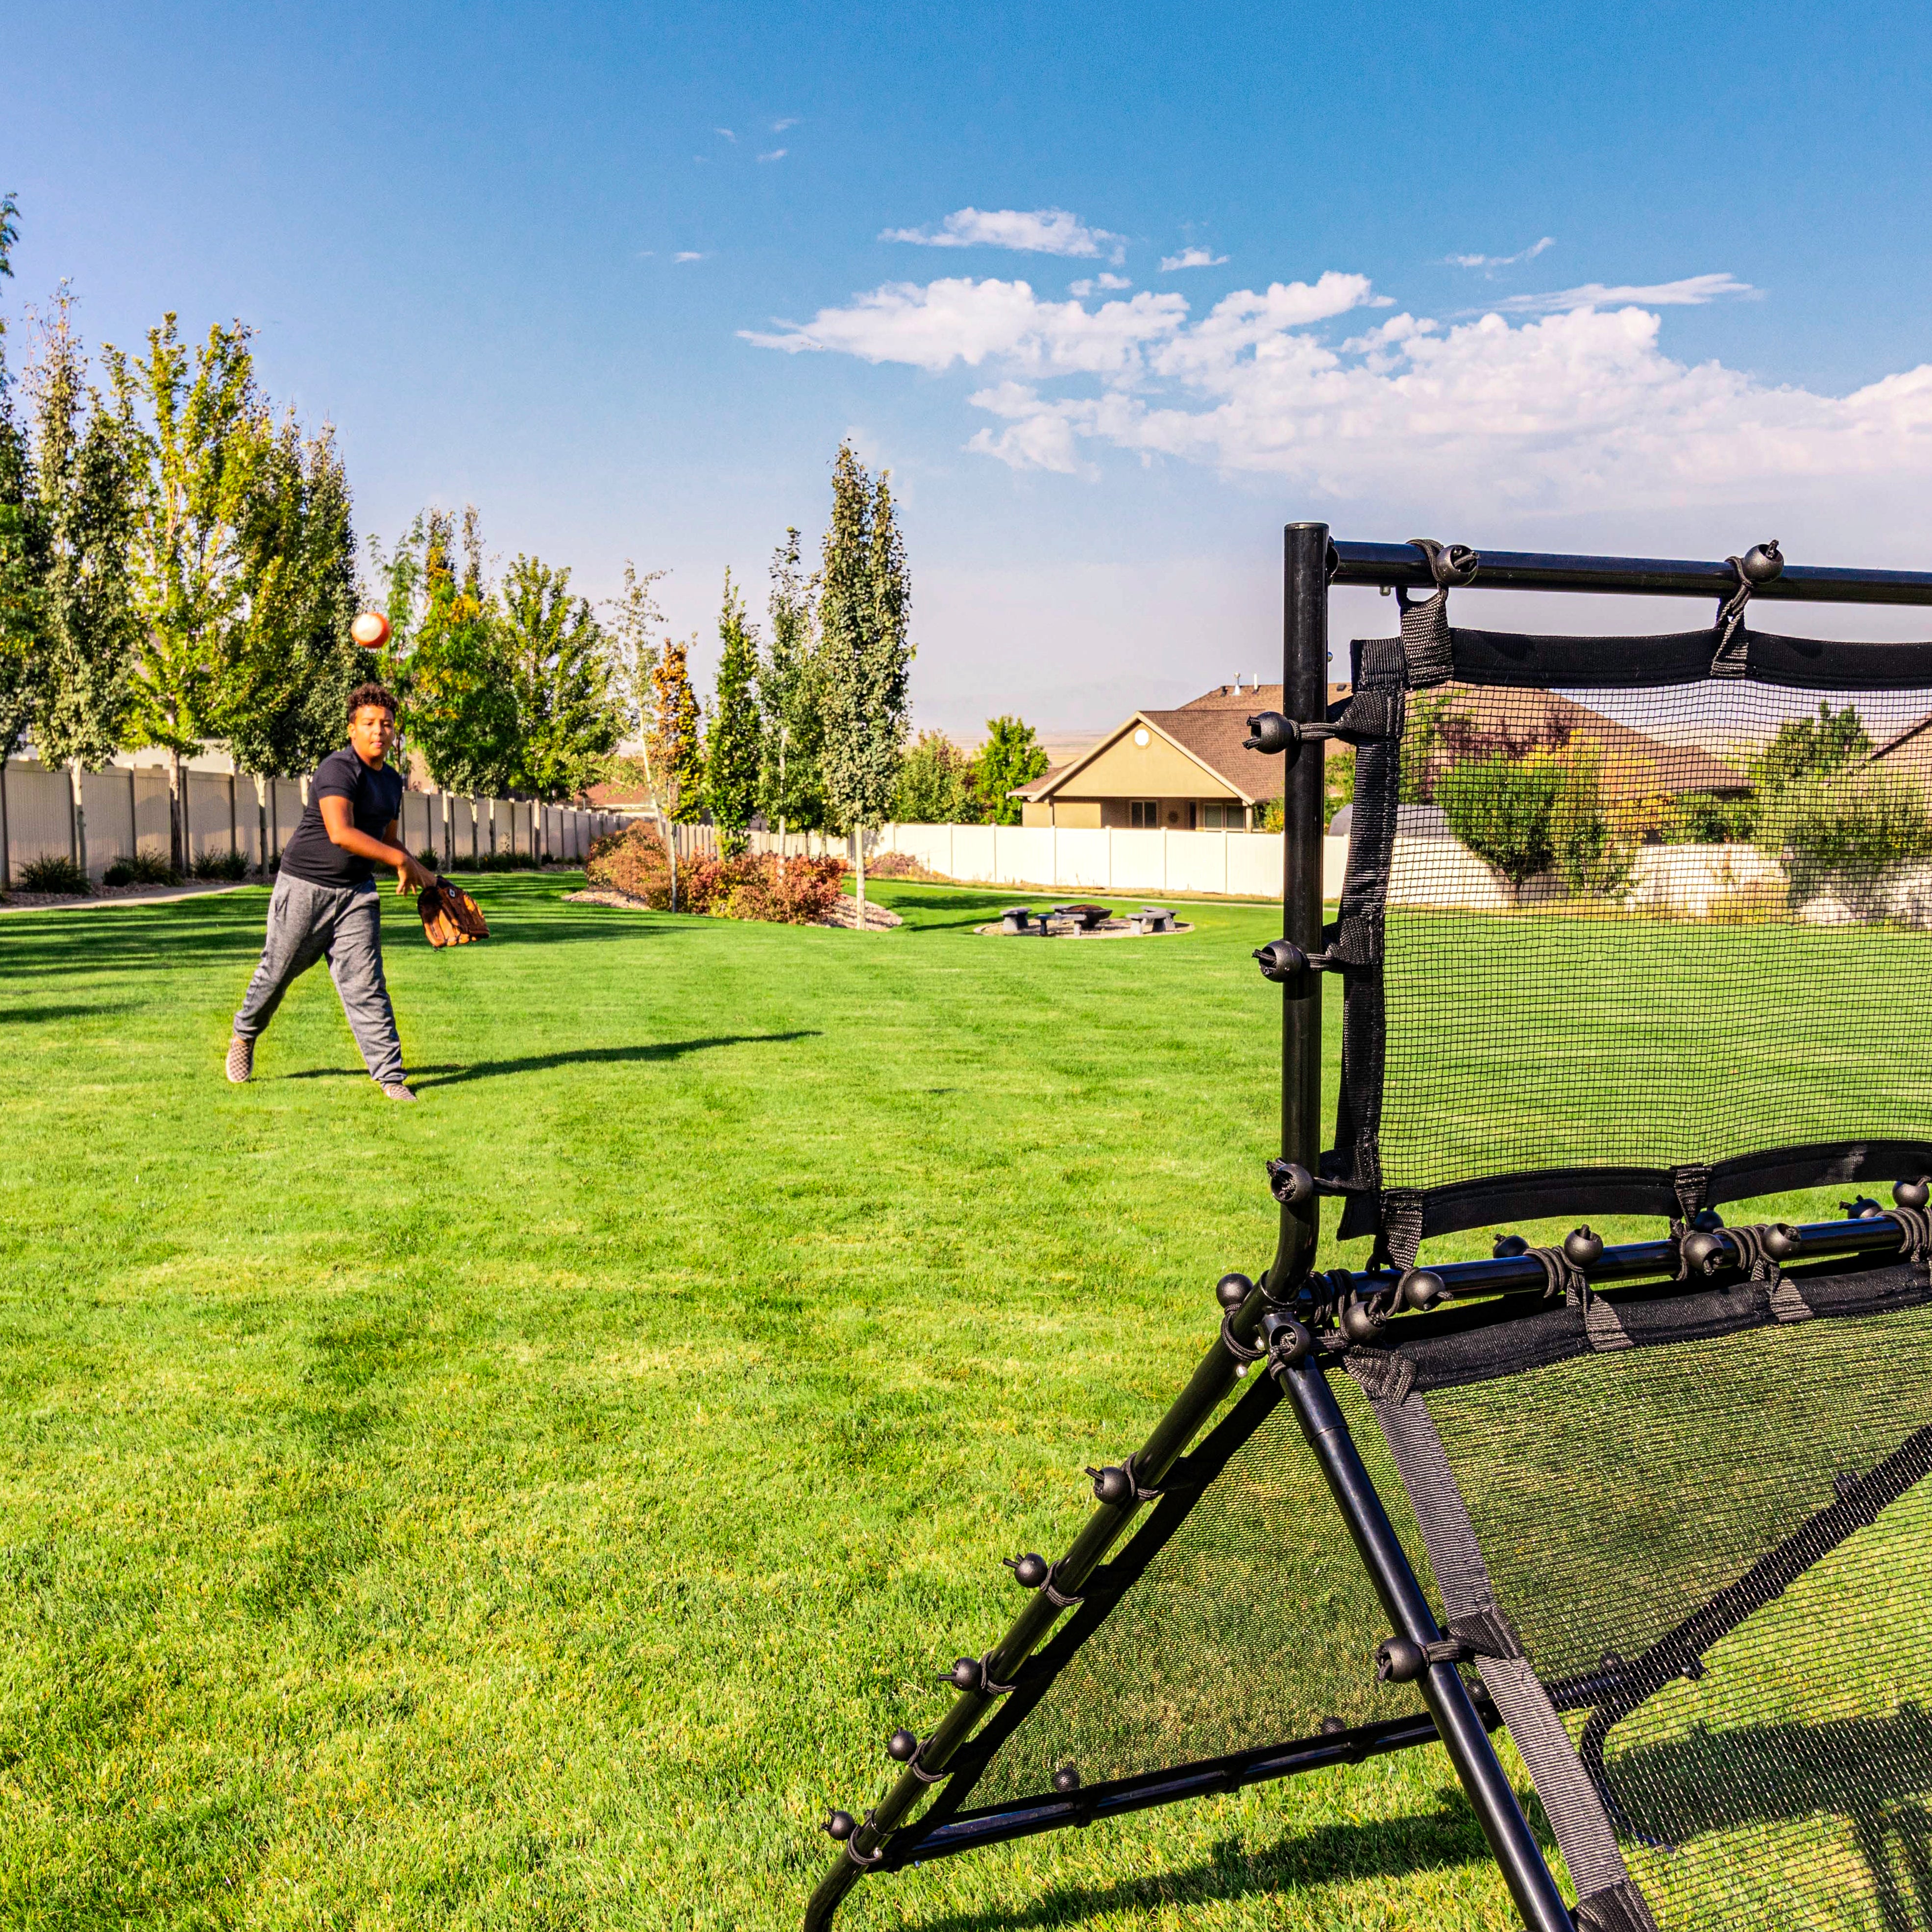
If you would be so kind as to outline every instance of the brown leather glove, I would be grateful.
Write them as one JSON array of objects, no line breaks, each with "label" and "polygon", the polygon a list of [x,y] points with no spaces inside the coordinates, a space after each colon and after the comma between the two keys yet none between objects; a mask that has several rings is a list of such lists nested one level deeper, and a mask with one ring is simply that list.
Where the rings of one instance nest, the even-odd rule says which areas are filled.
[{"label": "brown leather glove", "polygon": [[417,907],[426,937],[434,948],[463,944],[489,937],[489,929],[478,906],[469,894],[439,874],[434,885],[422,890],[417,897]]}]

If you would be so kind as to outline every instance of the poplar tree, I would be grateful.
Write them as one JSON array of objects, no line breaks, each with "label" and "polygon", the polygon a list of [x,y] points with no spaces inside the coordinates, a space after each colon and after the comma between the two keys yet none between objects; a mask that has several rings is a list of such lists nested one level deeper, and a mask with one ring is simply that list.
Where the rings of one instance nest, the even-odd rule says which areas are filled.
[{"label": "poplar tree", "polygon": [[666,640],[652,672],[653,700],[650,748],[670,816],[676,824],[698,823],[702,811],[704,774],[699,736],[700,709],[688,678],[688,645]]},{"label": "poplar tree", "polygon": [[800,532],[792,527],[775,553],[770,570],[770,644],[758,664],[758,700],[762,724],[759,796],[763,815],[783,836],[788,830],[820,830],[826,822],[820,769],[824,739],[820,667],[815,645],[814,603],[818,580],[801,578]]},{"label": "poplar tree", "polygon": [[[5,362],[5,318],[0,315],[0,760],[11,754],[29,724],[44,661],[44,587],[48,536],[44,509],[35,478],[29,436],[14,411],[13,380]],[[0,194],[0,279],[11,278],[10,249],[18,237],[16,198]]]},{"label": "poplar tree", "polygon": [[398,660],[403,723],[411,749],[421,753],[433,782],[447,790],[495,796],[514,788],[524,758],[524,727],[515,676],[504,647],[494,592],[484,579],[480,524],[472,506],[464,513],[465,569],[460,581],[457,574],[453,517],[439,510],[423,513],[387,559],[392,650]]},{"label": "poplar tree", "polygon": [[866,839],[868,829],[885,821],[891,808],[908,723],[909,673],[914,650],[908,638],[910,585],[886,475],[873,482],[848,443],[842,443],[833,466],[833,514],[824,540],[820,608],[825,738],[823,764],[826,800],[835,820],[855,835],[860,930],[864,928]]},{"label": "poplar tree", "polygon": [[135,655],[130,718],[133,743],[161,746],[169,753],[172,850],[176,866],[184,868],[187,855],[183,761],[218,730],[224,660],[248,596],[244,536],[262,452],[274,438],[255,384],[248,327],[214,326],[190,359],[172,312],[148,336],[146,356],[133,359],[110,346],[104,350],[115,391],[119,426],[133,458],[134,517],[130,561],[140,633]]},{"label": "poplar tree", "polygon": [[136,634],[125,561],[131,523],[128,454],[119,426],[86,382],[86,358],[72,324],[71,298],[63,289],[50,318],[41,324],[37,352],[28,376],[34,416],[33,470],[43,537],[39,604],[40,661],[33,680],[31,729],[43,765],[67,766],[72,794],[77,863],[84,872],[88,866],[83,778],[86,770],[107,764],[120,741],[129,700],[130,668]]},{"label": "poplar tree", "polygon": [[499,646],[514,695],[518,730],[518,760],[513,777],[518,788],[547,800],[580,796],[600,774],[620,734],[621,720],[610,680],[608,645],[587,600],[569,595],[570,571],[520,554],[505,576],[495,615]]},{"label": "poplar tree", "polygon": [[746,848],[747,827],[758,803],[760,747],[758,710],[753,687],[759,664],[755,629],[747,622],[744,603],[727,569],[719,622],[721,652],[706,748],[705,791],[724,856],[736,856]]},{"label": "poplar tree", "polygon": [[231,633],[217,705],[212,707],[238,769],[255,781],[261,852],[268,852],[267,785],[272,778],[304,776],[343,742],[346,695],[367,674],[367,658],[348,632],[358,604],[355,541],[347,480],[329,428],[306,438],[291,414],[262,453],[241,538],[247,608]]}]

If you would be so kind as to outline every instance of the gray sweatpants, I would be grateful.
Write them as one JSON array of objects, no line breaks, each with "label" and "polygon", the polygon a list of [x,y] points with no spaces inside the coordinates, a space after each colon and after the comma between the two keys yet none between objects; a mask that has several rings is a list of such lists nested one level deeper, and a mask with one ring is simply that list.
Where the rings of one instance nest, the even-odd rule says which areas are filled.
[{"label": "gray sweatpants", "polygon": [[372,1078],[382,1085],[402,1082],[404,1077],[400,1042],[384,976],[380,940],[379,892],[373,880],[352,888],[318,885],[282,872],[271,896],[264,951],[233,1023],[236,1036],[253,1041],[266,1029],[290,984],[319,960],[326,958],[346,1016]]}]

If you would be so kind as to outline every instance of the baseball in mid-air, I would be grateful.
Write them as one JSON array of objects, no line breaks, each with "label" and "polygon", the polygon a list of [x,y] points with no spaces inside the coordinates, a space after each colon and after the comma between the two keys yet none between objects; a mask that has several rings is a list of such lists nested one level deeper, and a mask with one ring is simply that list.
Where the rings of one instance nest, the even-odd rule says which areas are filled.
[{"label": "baseball in mid-air", "polygon": [[366,649],[379,650],[388,640],[391,634],[391,626],[386,615],[379,611],[369,610],[358,614],[351,625],[351,634],[356,642]]}]

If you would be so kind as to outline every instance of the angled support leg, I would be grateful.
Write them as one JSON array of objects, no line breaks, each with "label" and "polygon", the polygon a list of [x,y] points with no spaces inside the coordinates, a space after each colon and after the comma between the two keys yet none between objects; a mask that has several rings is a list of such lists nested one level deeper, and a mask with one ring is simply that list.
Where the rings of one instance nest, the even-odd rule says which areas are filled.
[{"label": "angled support leg", "polygon": [[[1418,1687],[1523,1919],[1532,1932],[1574,1932],[1574,1922],[1509,1783],[1456,1664],[1444,1662],[1430,1665]],[[1324,1474],[1396,1634],[1425,1647],[1443,1636],[1318,1363],[1310,1358],[1285,1370],[1283,1378],[1303,1431]]]}]

